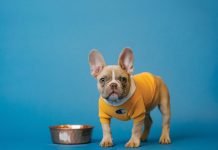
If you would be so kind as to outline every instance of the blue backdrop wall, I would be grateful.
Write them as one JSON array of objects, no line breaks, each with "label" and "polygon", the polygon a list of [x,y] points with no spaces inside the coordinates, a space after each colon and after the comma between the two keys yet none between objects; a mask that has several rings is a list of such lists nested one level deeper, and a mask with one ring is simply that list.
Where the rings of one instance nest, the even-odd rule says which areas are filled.
[{"label": "blue backdrop wall", "polygon": [[[0,1],[0,126],[1,130],[0,137],[1,141],[20,140],[38,140],[50,143],[48,128],[49,125],[68,123],[79,124],[90,124],[95,126],[93,137],[97,144],[101,137],[101,130],[98,118],[98,92],[96,88],[96,82],[90,75],[88,63],[88,53],[93,48],[99,49],[105,57],[108,64],[117,63],[118,56],[122,48],[130,47],[134,50],[135,58],[135,73],[146,71],[162,76],[169,87],[171,93],[172,123],[171,133],[174,140],[201,133],[205,135],[212,136],[218,133],[215,127],[218,123],[218,48],[218,3],[214,0],[209,1],[203,0],[172,0],[164,1],[160,0],[116,1],[97,0],[91,1],[73,1],[69,0],[61,1],[50,0],[46,1],[28,1],[23,0],[17,1]],[[112,126],[115,140],[119,141],[123,144],[129,138],[131,127],[131,122],[121,122],[114,119]],[[154,123],[150,137],[157,143],[161,130],[161,115],[155,110],[152,114]]]}]

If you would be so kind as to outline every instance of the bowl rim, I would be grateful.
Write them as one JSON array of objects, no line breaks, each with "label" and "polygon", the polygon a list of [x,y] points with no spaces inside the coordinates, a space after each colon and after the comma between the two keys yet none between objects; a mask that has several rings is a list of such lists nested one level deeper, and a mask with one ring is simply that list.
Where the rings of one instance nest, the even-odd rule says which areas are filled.
[{"label": "bowl rim", "polygon": [[[82,130],[93,129],[94,127],[94,126],[86,124],[62,124],[58,125],[55,125],[49,126],[49,129],[54,130]],[[81,126],[85,128],[62,128],[59,126]]]}]

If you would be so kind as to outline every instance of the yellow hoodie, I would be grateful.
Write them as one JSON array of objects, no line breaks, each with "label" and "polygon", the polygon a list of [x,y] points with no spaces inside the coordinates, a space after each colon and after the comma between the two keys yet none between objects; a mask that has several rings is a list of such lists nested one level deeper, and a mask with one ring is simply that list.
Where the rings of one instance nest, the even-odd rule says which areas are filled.
[{"label": "yellow hoodie", "polygon": [[133,119],[134,123],[135,123],[139,122],[143,120],[145,116],[146,110],[152,106],[153,99],[156,89],[156,81],[153,75],[150,73],[145,72],[145,73],[138,74],[133,76],[133,79],[135,83],[136,89],[133,95],[126,102],[119,106],[113,106],[105,102],[105,101],[101,96],[99,99],[99,112],[100,122],[103,123],[109,124],[112,117],[116,118],[120,120],[126,120]]}]

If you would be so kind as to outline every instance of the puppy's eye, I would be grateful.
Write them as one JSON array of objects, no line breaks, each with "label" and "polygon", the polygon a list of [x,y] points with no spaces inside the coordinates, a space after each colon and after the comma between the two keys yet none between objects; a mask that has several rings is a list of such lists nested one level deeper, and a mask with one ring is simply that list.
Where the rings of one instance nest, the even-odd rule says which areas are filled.
[{"label": "puppy's eye", "polygon": [[100,78],[99,82],[102,83],[106,82],[105,81],[105,78]]},{"label": "puppy's eye", "polygon": [[125,77],[121,77],[119,78],[120,82],[126,83],[127,82],[127,78]]}]

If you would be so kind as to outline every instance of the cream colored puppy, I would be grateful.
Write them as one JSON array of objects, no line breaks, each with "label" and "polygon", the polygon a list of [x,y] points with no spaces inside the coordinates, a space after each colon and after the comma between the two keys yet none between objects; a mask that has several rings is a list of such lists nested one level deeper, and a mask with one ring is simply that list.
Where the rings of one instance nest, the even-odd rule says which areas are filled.
[{"label": "cream colored puppy", "polygon": [[[103,136],[102,140],[100,144],[103,147],[108,147],[113,145],[113,144],[110,126],[110,121],[112,117],[122,120],[126,120],[133,119],[134,125],[133,123],[132,133],[131,137],[125,146],[128,147],[136,147],[140,146],[140,140],[146,140],[148,136],[151,127],[152,121],[150,115],[150,111],[157,106],[159,108],[163,118],[162,127],[162,133],[159,142],[162,144],[168,144],[171,142],[169,133],[170,127],[170,99],[169,92],[166,85],[161,78],[152,74],[147,72],[139,74],[132,76],[133,68],[133,51],[129,48],[124,48],[124,50],[122,51],[118,60],[118,65],[109,65],[107,66],[102,55],[96,50],[92,50],[89,55],[89,62],[91,70],[91,74],[97,79],[97,86],[100,94],[99,103],[99,113],[100,121],[102,125],[103,132]],[[143,126],[144,130],[142,132]]]}]

